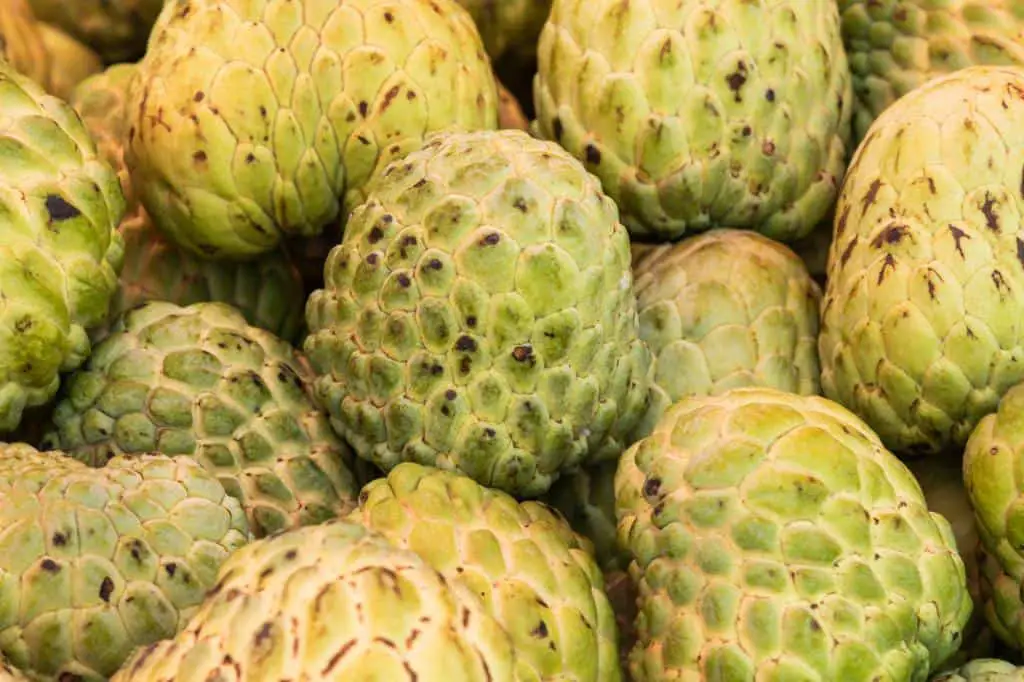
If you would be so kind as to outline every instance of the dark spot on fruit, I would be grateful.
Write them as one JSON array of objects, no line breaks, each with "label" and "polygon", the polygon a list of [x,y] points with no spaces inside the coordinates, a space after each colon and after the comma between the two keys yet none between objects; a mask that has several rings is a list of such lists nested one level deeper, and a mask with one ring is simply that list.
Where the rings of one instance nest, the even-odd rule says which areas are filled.
[{"label": "dark spot on fruit", "polygon": [[259,646],[264,641],[270,638],[273,630],[273,623],[269,622],[266,622],[261,625],[254,638],[254,645]]},{"label": "dark spot on fruit", "polygon": [[457,394],[455,390],[449,389],[445,391],[445,398],[450,401],[454,400],[457,396]]},{"label": "dark spot on fruit", "polygon": [[380,112],[383,113],[387,109],[398,94],[400,90],[400,86],[395,85],[386,92],[384,99],[380,108]]},{"label": "dark spot on fruit", "polygon": [[501,237],[499,233],[493,232],[486,235],[486,236],[481,239],[481,245],[495,245],[499,243]]},{"label": "dark spot on fruit", "polygon": [[383,231],[379,228],[375,226],[370,230],[368,234],[367,239],[370,244],[375,244],[383,238]]},{"label": "dark spot on fruit", "polygon": [[404,288],[408,288],[411,284],[411,281],[407,274],[403,273],[397,276],[397,280],[400,286]]},{"label": "dark spot on fruit", "polygon": [[26,332],[33,327],[33,320],[29,317],[26,316],[19,318],[15,324],[15,328],[17,332],[22,333]]},{"label": "dark spot on fruit", "polygon": [[356,114],[353,112],[349,112],[346,117],[346,122],[353,122],[356,118]]},{"label": "dark spot on fruit", "polygon": [[392,13],[388,11],[383,14],[384,18],[386,22],[390,24],[394,21],[394,17]]},{"label": "dark spot on fruit", "polygon": [[250,165],[254,163],[255,163],[256,159],[255,155],[252,153],[248,153],[245,159],[245,163]]},{"label": "dark spot on fruit", "polygon": [[207,161],[207,155],[205,151],[200,150],[193,153],[193,159],[198,163],[203,163]]},{"label": "dark spot on fruit", "polygon": [[378,254],[374,253],[369,253],[366,258],[366,262],[371,265],[376,265],[379,260]]},{"label": "dark spot on fruit", "polygon": [[549,634],[548,629],[545,622],[542,620],[531,632],[531,636],[539,638],[546,638]]},{"label": "dark spot on fruit", "polygon": [[50,573],[56,573],[60,571],[60,566],[54,561],[48,558],[42,561],[40,565],[43,570]]},{"label": "dark spot on fruit", "polygon": [[442,264],[439,259],[433,258],[428,263],[428,267],[434,270],[438,270],[442,269]]},{"label": "dark spot on fruit", "polygon": [[201,91],[197,91],[194,95],[193,100],[197,103],[202,101],[205,97],[205,93]]},{"label": "dark spot on fruit", "polygon": [[173,579],[174,574],[178,572],[178,565],[172,561],[165,566],[164,565],[164,570],[167,571],[167,575],[171,576]]},{"label": "dark spot on fruit", "polygon": [[769,156],[774,155],[776,148],[774,142],[770,140],[766,140],[762,145],[762,151],[764,155]]},{"label": "dark spot on fruit", "polygon": [[51,222],[60,222],[78,217],[81,213],[79,209],[68,202],[62,197],[56,194],[48,194],[45,199],[45,207],[48,213]]},{"label": "dark spot on fruit", "polygon": [[526,213],[528,207],[526,201],[521,197],[517,197],[513,203],[513,207],[523,213]]},{"label": "dark spot on fruit", "polygon": [[476,326],[477,324],[477,319],[476,317],[471,315],[466,318],[466,322],[467,326],[471,327],[471,328]]},{"label": "dark spot on fruit", "polygon": [[104,577],[104,578],[100,585],[99,594],[100,598],[105,602],[109,603],[109,600],[114,588],[114,583],[110,577]]},{"label": "dark spot on fruit", "polygon": [[448,417],[451,415],[451,410],[448,405],[442,405],[440,409],[440,413],[441,412],[443,416]]},{"label": "dark spot on fruit", "polygon": [[884,280],[888,270],[895,270],[895,260],[892,254],[886,254],[884,261],[879,271],[877,282],[880,286]]},{"label": "dark spot on fruit", "polygon": [[859,237],[855,235],[851,240],[841,255],[841,264],[845,265],[851,256],[854,248],[859,241]]},{"label": "dark spot on fruit", "polygon": [[1002,290],[1009,291],[1009,287],[1006,282],[1004,277],[1001,272],[997,270],[993,270],[991,274],[991,278],[997,290]]},{"label": "dark spot on fruit", "polygon": [[868,191],[865,195],[862,204],[863,208],[865,209],[874,203],[881,188],[883,183],[879,180],[875,179],[872,183]]},{"label": "dark spot on fruit", "polygon": [[774,90],[769,88],[765,92],[765,97],[767,101],[771,102],[775,102],[775,94]]},{"label": "dark spot on fruit", "polygon": [[496,431],[492,428],[488,427],[484,429],[484,434],[486,438],[494,438],[496,435]]},{"label": "dark spot on fruit", "polygon": [[744,126],[744,127],[741,132],[744,137],[749,137],[752,133],[752,128],[749,126]]},{"label": "dark spot on fruit", "polygon": [[985,217],[986,221],[986,226],[994,231],[998,231],[998,217],[994,209],[995,205],[995,199],[990,193],[986,192],[985,199],[982,205],[981,210]]},{"label": "dark spot on fruit", "polygon": [[417,189],[421,188],[427,184],[427,180],[424,178],[416,182],[413,186],[413,188]]},{"label": "dark spot on fruit", "polygon": [[657,478],[648,478],[645,482],[643,488],[643,492],[645,496],[650,497],[657,495],[660,489],[661,484],[661,480]]},{"label": "dark spot on fruit", "polygon": [[590,143],[585,147],[585,154],[586,162],[593,165],[599,165],[602,157],[599,149],[594,144]]},{"label": "dark spot on fruit", "polygon": [[430,372],[435,376],[440,376],[443,372],[443,368],[440,364],[435,364],[430,367]]},{"label": "dark spot on fruit", "polygon": [[881,248],[884,244],[893,245],[898,244],[909,231],[909,227],[905,225],[897,225],[889,224],[872,242],[873,248]]},{"label": "dark spot on fruit", "polygon": [[455,348],[457,351],[466,352],[475,352],[477,348],[476,341],[467,335],[463,335],[456,340]]},{"label": "dark spot on fruit", "polygon": [[259,113],[262,118],[266,118],[268,113],[266,107],[261,105],[259,108]]},{"label": "dark spot on fruit", "polygon": [[970,237],[962,230],[951,224],[949,226],[951,234],[955,241],[955,247],[961,257],[965,257],[961,241],[963,239],[970,239]]},{"label": "dark spot on fruit", "polygon": [[285,557],[286,560],[293,560],[297,558],[297,551],[293,549],[286,552]]},{"label": "dark spot on fruit", "polygon": [[518,346],[512,351],[513,358],[518,362],[524,362],[531,359],[533,355],[532,347],[528,345],[524,345]]},{"label": "dark spot on fruit", "polygon": [[468,356],[464,356],[460,361],[459,370],[462,375],[466,375],[470,372],[472,365],[472,361]]},{"label": "dark spot on fruit", "polygon": [[740,91],[747,80],[747,65],[742,61],[738,63],[736,71],[725,77],[729,88],[735,93],[735,101],[738,102],[742,101]]}]

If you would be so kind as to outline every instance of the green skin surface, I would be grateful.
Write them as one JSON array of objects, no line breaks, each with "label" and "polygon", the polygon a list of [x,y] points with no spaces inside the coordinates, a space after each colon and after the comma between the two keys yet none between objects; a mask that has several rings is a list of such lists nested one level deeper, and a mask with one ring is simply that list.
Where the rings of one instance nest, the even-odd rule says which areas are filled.
[{"label": "green skin surface", "polygon": [[334,521],[258,541],[238,551],[222,567],[218,583],[186,629],[174,639],[138,651],[111,682],[173,682],[202,679],[363,681],[470,682],[520,682],[514,673],[516,656],[506,632],[482,610],[475,595],[445,580],[416,554],[390,546],[383,538],[355,524]]},{"label": "green skin surface", "polygon": [[931,682],[1024,682],[1024,668],[1020,668],[1011,663],[996,659],[976,659],[957,669],[945,672],[931,678]]},{"label": "green skin surface", "polygon": [[[108,64],[133,61],[143,55],[148,34],[164,4],[164,0],[75,0],[71,3],[64,0],[28,0],[35,14],[41,20],[52,24],[96,50]],[[168,4],[177,4],[170,0]]]},{"label": "green skin surface", "polygon": [[1024,341],[1024,274],[1020,259],[1020,174],[1024,136],[1024,69],[1007,67],[973,67],[930,81],[883,112],[854,157],[838,203],[819,340],[823,393],[864,418],[892,452],[925,455],[962,448],[979,419],[995,410],[1001,395],[1024,379],[1024,356],[1018,350]]},{"label": "green skin surface", "polygon": [[5,302],[0,310],[0,432],[17,428],[25,408],[45,404],[56,394],[60,381],[59,373],[75,370],[91,351],[86,330],[105,319],[123,259],[123,241],[116,230],[126,207],[116,173],[101,159],[82,122],[69,105],[45,94],[39,86],[18,74],[5,62],[0,63],[0,109],[5,113],[0,124],[0,225],[5,236],[0,249],[0,297]]},{"label": "green skin surface", "polygon": [[716,682],[757,679],[874,682],[922,681],[956,651],[972,608],[962,560],[957,553],[953,531],[945,518],[928,511],[922,491],[909,471],[859,419],[839,405],[819,397],[798,396],[767,388],[742,388],[717,396],[685,399],[666,412],[655,431],[624,453],[615,481],[619,540],[634,556],[630,571],[639,588],[638,642],[631,654],[630,669],[634,682],[680,679]]},{"label": "green skin surface", "polygon": [[252,539],[242,508],[215,479],[191,459],[150,456],[114,459],[103,469],[92,469],[59,453],[40,453],[25,445],[4,445],[0,466],[0,578],[5,604],[0,619],[0,653],[13,665],[41,679],[75,679],[98,682],[114,674],[136,647],[174,636],[198,608],[224,560]]},{"label": "green skin surface", "polygon": [[553,144],[533,139],[520,130],[433,136],[424,148],[391,165],[369,190],[369,200],[353,212],[342,243],[331,251],[326,267],[326,288],[313,293],[307,302],[305,350],[317,375],[316,392],[337,433],[350,442],[358,455],[386,471],[406,460],[462,471],[482,484],[525,497],[542,495],[564,470],[617,457],[646,406],[650,353],[638,338],[627,235],[609,198],[573,158]]},{"label": "green skin surface", "polygon": [[291,345],[270,333],[249,325],[238,311],[224,304],[203,303],[182,307],[165,302],[150,302],[128,312],[98,345],[86,364],[68,379],[67,387],[54,409],[51,426],[42,443],[97,467],[115,455],[151,452],[193,456],[241,501],[257,538],[296,526],[319,523],[352,510],[359,485],[353,472],[351,450],[333,434],[326,416],[312,404],[309,369]]},{"label": "green skin surface", "polygon": [[622,212],[622,220],[636,240],[669,241],[716,225],[753,229],[782,242],[806,236],[833,205],[845,170],[852,104],[850,74],[840,35],[838,12],[834,0],[693,0],[673,3],[662,0],[555,0],[538,48],[539,71],[534,82],[538,135],[560,143],[597,175]]},{"label": "green skin surface", "polygon": [[393,469],[386,478],[370,482],[360,494],[360,507],[348,518],[384,535],[392,544],[414,551],[449,580],[480,596],[486,609],[509,633],[517,654],[517,679],[542,681],[616,682],[620,680],[615,616],[604,590],[604,580],[587,543],[573,533],[564,519],[543,505],[530,501],[520,503],[505,493],[483,487],[466,476],[406,462]]},{"label": "green skin surface", "polygon": [[153,34],[145,57],[139,64],[139,81],[129,94],[130,133],[126,159],[141,199],[159,228],[180,246],[208,259],[243,260],[276,249],[286,236],[316,237],[330,224],[344,220],[349,208],[361,202],[363,187],[378,168],[420,146],[427,133],[453,127],[471,130],[497,128],[497,93],[490,65],[471,17],[453,0],[344,0],[340,2],[249,0],[188,0],[188,11],[169,4]]},{"label": "green skin surface", "polygon": [[896,100],[934,77],[974,65],[1024,65],[1024,45],[1020,42],[1024,28],[1024,3],[1019,0],[839,0],[843,40],[849,60],[855,98],[853,129],[856,143],[861,140],[876,117]]}]

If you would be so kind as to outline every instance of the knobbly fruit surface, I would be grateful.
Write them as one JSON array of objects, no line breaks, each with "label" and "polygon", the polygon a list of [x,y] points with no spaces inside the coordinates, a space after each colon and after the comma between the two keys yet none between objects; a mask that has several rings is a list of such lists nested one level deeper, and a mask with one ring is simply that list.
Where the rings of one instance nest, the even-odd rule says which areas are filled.
[{"label": "knobbly fruit surface", "polygon": [[893,452],[923,455],[961,449],[980,418],[994,411],[1003,393],[1024,379],[1024,325],[1024,240],[1021,236],[1021,169],[1024,165],[1024,68],[976,66],[936,78],[893,104],[876,120],[852,160],[837,207],[819,341],[823,394],[859,414]]},{"label": "knobbly fruit surface", "polygon": [[352,451],[334,435],[325,415],[315,407],[311,397],[309,367],[290,344],[266,331],[249,325],[239,311],[224,304],[201,303],[183,307],[155,300],[128,311],[99,344],[85,365],[71,376],[54,412],[44,444],[97,467],[113,456],[153,452],[194,457],[240,500],[256,538],[301,525],[316,524],[348,512],[354,506],[359,484],[354,476]]},{"label": "knobbly fruit surface", "polygon": [[843,39],[850,64],[855,100],[853,123],[856,141],[862,139],[875,118],[896,100],[934,77],[975,65],[1024,65],[1024,4],[1019,0],[839,0]]},{"label": "knobbly fruit surface", "polygon": [[956,651],[972,608],[963,565],[948,520],[928,510],[922,491],[909,471],[857,417],[837,404],[817,396],[799,396],[769,388],[741,388],[716,396],[683,399],[666,412],[654,432],[624,453],[615,481],[619,540],[633,555],[630,571],[639,589],[638,641],[629,659],[633,681],[792,679],[825,681],[924,680]]},{"label": "knobbly fruit surface", "polygon": [[182,247],[212,260],[246,259],[276,248],[286,236],[314,237],[333,222],[343,221],[350,207],[361,202],[363,186],[378,168],[420,146],[426,134],[447,128],[494,129],[497,125],[497,93],[490,65],[471,17],[453,0],[296,0],[191,0],[168,5],[157,24],[139,68],[139,80],[129,93],[128,163],[142,201],[160,229]]},{"label": "knobbly fruit surface", "polygon": [[217,585],[181,635],[139,650],[111,682],[184,682],[194,680],[320,680],[336,682],[411,680],[417,682],[520,682],[514,674],[516,654],[506,633],[482,608],[474,594],[446,580],[416,554],[390,546],[383,538],[351,523],[333,521],[260,540],[238,551],[223,565]]},{"label": "knobbly fruit surface", "polygon": [[486,609],[509,634],[517,654],[517,680],[593,682],[617,682],[620,678],[615,617],[605,591],[603,577],[592,555],[592,548],[571,530],[564,518],[535,501],[518,502],[508,494],[484,487],[465,476],[412,463],[402,463],[383,478],[369,483],[360,494],[360,507],[348,518],[384,535],[392,543],[415,552],[449,580],[478,595]]},{"label": "knobbly fruit surface", "polygon": [[105,680],[117,671],[136,647],[174,636],[186,623],[215,582],[221,562],[252,539],[241,507],[210,474],[191,459],[149,455],[111,460],[103,469],[92,469],[58,452],[41,453],[24,444],[3,445],[0,455],[0,584],[4,597],[0,623],[0,653],[9,663],[41,680]]},{"label": "knobbly fruit surface", "polygon": [[115,171],[98,155],[96,146],[73,109],[0,60],[0,209],[0,226],[4,235],[0,253],[0,431],[8,432],[18,427],[24,409],[50,402],[60,385],[60,373],[75,370],[91,351],[87,330],[106,317],[123,259],[123,241],[116,230],[126,206]]},{"label": "knobbly fruit surface", "polygon": [[520,130],[432,135],[422,149],[388,166],[369,189],[369,199],[352,213],[342,243],[331,251],[325,270],[326,288],[312,293],[307,305],[305,350],[317,375],[316,392],[337,433],[350,442],[357,454],[387,471],[405,460],[461,471],[484,485],[525,497],[542,495],[564,470],[617,457],[646,406],[650,353],[638,337],[627,233],[618,220],[615,205],[572,157],[550,142],[536,140]]},{"label": "knobbly fruit surface", "polygon": [[944,672],[931,678],[930,682],[1024,682],[1024,668],[1018,667],[1012,663],[997,659],[976,659],[958,668]]},{"label": "knobbly fruit surface", "polygon": [[539,71],[534,82],[537,134],[560,143],[600,178],[606,191],[617,203],[633,238],[667,242],[716,225],[753,229],[779,241],[792,241],[808,234],[834,203],[846,162],[852,104],[850,73],[841,38],[838,10],[833,0],[693,0],[671,3],[660,0],[555,0],[538,47]]}]

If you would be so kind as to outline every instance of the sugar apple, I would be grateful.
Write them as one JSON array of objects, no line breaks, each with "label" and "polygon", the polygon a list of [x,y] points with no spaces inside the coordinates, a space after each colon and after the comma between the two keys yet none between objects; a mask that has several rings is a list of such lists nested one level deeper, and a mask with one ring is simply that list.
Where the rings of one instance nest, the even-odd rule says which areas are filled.
[{"label": "sugar apple", "polygon": [[834,203],[845,167],[852,105],[850,74],[841,39],[837,7],[832,0],[693,0],[668,4],[657,0],[555,0],[538,48],[539,72],[534,83],[538,135],[559,142],[597,175],[622,212],[622,219],[634,238],[659,241],[674,239],[717,225],[754,229],[778,240],[790,241],[806,235]]},{"label": "sugar apple", "polygon": [[855,154],[839,200],[819,337],[822,388],[826,396],[856,412],[897,454],[928,454],[961,449],[978,420],[995,409],[1001,395],[1024,378],[1024,327],[1017,322],[1024,316],[1024,240],[1020,236],[1020,174],[1024,153],[1024,68],[977,66],[934,79],[903,98],[882,113]]},{"label": "sugar apple", "polygon": [[896,100],[937,76],[974,65],[1024,65],[1024,3],[1020,0],[839,0],[842,34],[851,69],[854,95],[853,132],[857,142],[864,137],[875,118]]},{"label": "sugar apple", "polygon": [[521,503],[503,492],[488,489],[461,474],[404,462],[383,478],[369,483],[360,494],[360,507],[348,518],[384,535],[390,542],[416,552],[451,582],[461,584],[480,596],[486,609],[508,631],[517,654],[517,680],[593,682],[614,682],[620,680],[615,617],[604,591],[603,577],[586,543],[572,532],[564,519],[534,500]]},{"label": "sugar apple", "polygon": [[184,307],[165,302],[148,302],[126,313],[79,371],[72,375],[53,412],[52,427],[43,438],[45,447],[62,450],[88,464],[99,466],[115,455],[150,452],[193,456],[242,502],[255,537],[345,514],[354,506],[359,484],[353,475],[351,450],[332,433],[326,416],[312,404],[308,369],[291,345],[268,332],[248,325],[240,312],[224,304],[202,303]]},{"label": "sugar apple", "polygon": [[37,17],[41,20],[55,25],[65,32],[95,49],[108,64],[134,61],[143,55],[150,30],[166,0],[45,0],[28,0]]},{"label": "sugar apple", "polygon": [[584,536],[593,544],[595,557],[605,573],[627,569],[631,559],[629,553],[617,543],[614,481],[618,464],[618,460],[610,460],[562,477],[554,484],[543,500],[558,510],[567,520],[573,529]]},{"label": "sugar apple", "polygon": [[218,583],[191,622],[175,639],[140,649],[115,677],[112,682],[173,682],[191,680],[321,680],[333,682],[409,680],[413,682],[513,682],[516,654],[506,632],[482,609],[478,598],[457,583],[445,579],[416,554],[391,546],[380,536],[352,523],[332,521],[255,542],[237,552],[222,567]]},{"label": "sugar apple", "polygon": [[353,211],[342,243],[331,251],[326,267],[326,288],[312,293],[307,305],[305,350],[316,373],[316,394],[330,414],[335,431],[350,442],[357,454],[387,471],[403,460],[459,470],[485,485],[528,498],[544,493],[560,473],[588,463],[617,457],[645,407],[649,384],[650,353],[638,337],[627,233],[618,220],[616,206],[573,158],[552,143],[534,139],[520,130],[431,135],[423,148],[388,166],[370,188],[368,201]]},{"label": "sugar apple", "polygon": [[214,583],[221,562],[252,539],[241,507],[214,478],[189,458],[152,455],[113,459],[102,469],[92,469],[59,453],[41,453],[24,444],[0,445],[0,588],[4,596],[0,619],[0,653],[14,666],[45,680],[105,680],[123,664],[134,648],[173,636],[187,621]]},{"label": "sugar apple", "polygon": [[1006,661],[995,659],[976,659],[956,669],[947,671],[931,678],[930,682],[1024,682],[1024,668],[1020,668]]},{"label": "sugar apple", "polygon": [[80,365],[91,350],[87,329],[105,319],[122,263],[124,243],[116,229],[126,207],[115,171],[99,157],[94,143],[70,105],[44,93],[43,89],[0,59],[0,211],[0,223],[5,227],[0,255],[0,431],[9,432],[18,426],[25,408],[47,403],[58,390],[61,372],[69,372]]},{"label": "sugar apple", "polygon": [[453,0],[354,0],[277,2],[273,0],[191,0],[185,4],[169,4],[155,29],[128,102],[129,126],[126,159],[142,201],[160,228],[181,246],[209,259],[244,259],[275,249],[286,236],[317,236],[330,222],[342,219],[344,203],[359,204],[364,185],[377,168],[419,146],[425,134],[450,127],[492,129],[497,127],[497,93],[490,65],[471,17]]},{"label": "sugar apple", "polygon": [[477,25],[489,56],[495,60],[510,52],[518,57],[530,57],[535,53],[540,34],[551,8],[552,0],[458,0],[459,4],[467,9]]},{"label": "sugar apple", "polygon": [[799,396],[769,388],[738,388],[718,396],[685,398],[667,411],[654,432],[624,453],[615,480],[619,538],[632,554],[631,572],[639,587],[638,643],[629,658],[634,682],[674,679],[741,680],[898,681],[923,680],[956,650],[972,608],[965,584],[965,570],[948,520],[929,511],[920,488],[905,465],[886,449],[864,423],[839,405],[816,396]]},{"label": "sugar apple", "polygon": [[820,394],[817,346],[821,292],[798,256],[785,246],[756,233],[742,230],[716,229],[673,244],[660,245],[636,256],[632,265],[638,302],[640,336],[653,352],[655,368],[651,407],[635,438],[648,434],[664,410],[687,395],[715,395],[740,386],[765,386],[803,395]]}]

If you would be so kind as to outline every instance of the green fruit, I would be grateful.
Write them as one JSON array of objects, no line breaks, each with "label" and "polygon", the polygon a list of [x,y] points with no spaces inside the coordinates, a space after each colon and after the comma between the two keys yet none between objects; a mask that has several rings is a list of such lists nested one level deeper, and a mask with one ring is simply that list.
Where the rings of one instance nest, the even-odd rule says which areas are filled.
[{"label": "green fruit", "polygon": [[198,607],[209,588],[213,587],[221,562],[251,539],[241,507],[212,476],[190,459],[148,455],[111,460],[103,469],[92,469],[59,453],[40,453],[25,445],[3,445],[0,461],[0,583],[4,597],[0,620],[0,652],[11,664],[41,680],[105,680],[117,670],[136,647],[174,636]]},{"label": "green fruit", "polygon": [[1024,126],[1024,68],[974,67],[935,79],[901,99],[879,117],[853,159],[838,203],[819,342],[823,393],[855,412],[897,453],[929,454],[962,447],[978,420],[995,409],[1001,395],[1024,378],[1024,355],[1018,351],[1024,340],[1024,272],[1021,261],[1019,202]]},{"label": "green fruit", "polygon": [[182,247],[208,259],[245,259],[276,249],[286,236],[314,237],[362,200],[363,186],[379,167],[419,146],[427,133],[447,128],[490,129],[497,127],[497,96],[491,68],[472,19],[454,0],[337,0],[333,2],[254,0],[191,0],[185,5],[167,5],[139,67],[139,79],[129,94],[130,129],[127,162],[144,204],[159,228]]},{"label": "green fruit", "polygon": [[72,108],[13,70],[9,64],[0,60],[0,221],[4,236],[0,252],[0,297],[4,302],[0,320],[0,432],[17,428],[25,408],[47,403],[58,390],[60,373],[75,370],[91,351],[87,329],[103,321],[116,286],[123,255],[123,240],[115,230],[125,210],[124,198],[114,171],[97,154],[96,146]]},{"label": "green fruit", "polygon": [[332,432],[326,417],[312,404],[307,367],[291,345],[266,331],[248,325],[240,312],[224,304],[202,303],[183,308],[166,302],[149,302],[126,313],[99,344],[84,367],[71,376],[53,415],[53,426],[43,443],[97,467],[115,455],[151,452],[193,456],[222,483],[229,493],[241,500],[256,538],[304,524],[314,524],[347,513],[354,505],[359,483],[353,476],[351,451]]},{"label": "green fruit", "polygon": [[852,99],[849,70],[841,39],[837,7],[832,0],[697,0],[669,3],[658,0],[556,0],[539,42],[539,72],[534,83],[538,134],[560,143],[597,175],[622,212],[622,219],[633,237],[667,241],[718,225],[754,229],[782,242],[806,236],[833,205],[845,167]]},{"label": "green fruit", "polygon": [[930,682],[1024,682],[1024,668],[1019,668],[1011,663],[996,659],[975,659],[957,669],[945,672],[931,678]]},{"label": "green fruit", "polygon": [[974,65],[1024,65],[1024,44],[1020,41],[1024,28],[1024,4],[1019,0],[839,0],[843,36],[852,74],[854,97],[853,131],[857,142],[864,137],[875,118],[896,100],[937,76]]},{"label": "green fruit", "polygon": [[604,572],[612,572],[627,569],[631,559],[629,553],[618,545],[616,534],[615,498],[614,481],[618,464],[616,459],[561,477],[552,487],[545,501],[563,514],[573,529],[584,536],[594,545],[596,559]]},{"label": "green fruit", "polygon": [[463,475],[405,462],[392,470],[387,477],[368,484],[360,494],[360,507],[348,518],[384,535],[393,544],[416,552],[453,584],[458,584],[479,595],[486,609],[510,634],[517,656],[517,679],[586,682],[614,682],[620,680],[615,617],[604,591],[604,580],[585,541],[575,535],[563,519],[539,502],[518,502],[509,495],[482,486]]},{"label": "green fruit", "polygon": [[638,641],[629,664],[635,682],[675,679],[747,680],[894,681],[922,680],[956,651],[972,607],[950,523],[927,509],[924,496],[910,472],[859,419],[839,405],[819,397],[799,396],[768,388],[740,388],[718,396],[686,398],[666,412],[653,434],[633,445],[622,458],[615,481],[619,539],[632,553],[631,572],[639,587]]},{"label": "green fruit", "polygon": [[142,56],[150,30],[164,4],[163,0],[53,0],[28,0],[39,20],[53,24],[63,31],[96,50],[108,64],[132,61]]},{"label": "green fruit", "polygon": [[334,521],[257,541],[238,551],[222,567],[217,585],[187,627],[174,639],[139,650],[112,682],[173,682],[189,680],[322,680],[326,682],[386,682],[408,680],[415,682],[512,682],[516,656],[506,633],[485,613],[475,595],[446,580],[412,552],[394,548],[380,536],[354,524]]},{"label": "green fruit", "polygon": [[522,57],[534,56],[541,31],[551,9],[552,0],[457,0],[472,16],[481,34],[485,48],[491,59],[495,60],[509,53]]},{"label": "green fruit", "polygon": [[406,460],[462,471],[482,484],[526,497],[542,495],[562,472],[618,456],[644,408],[648,391],[650,354],[638,337],[627,234],[610,199],[573,158],[553,144],[533,139],[521,130],[432,135],[422,149],[390,165],[370,188],[368,201],[352,212],[342,243],[331,251],[326,267],[326,289],[314,292],[307,303],[305,349],[316,374],[317,399],[329,411],[335,431],[351,443],[357,454],[387,471]]},{"label": "green fruit", "polygon": [[817,342],[821,290],[810,277],[802,261],[789,248],[751,231],[716,229],[675,244],[658,245],[633,259],[641,336],[654,354],[654,382],[651,407],[635,437],[647,435],[665,409],[686,396],[716,395],[737,387],[764,386],[802,395],[820,394]]}]

